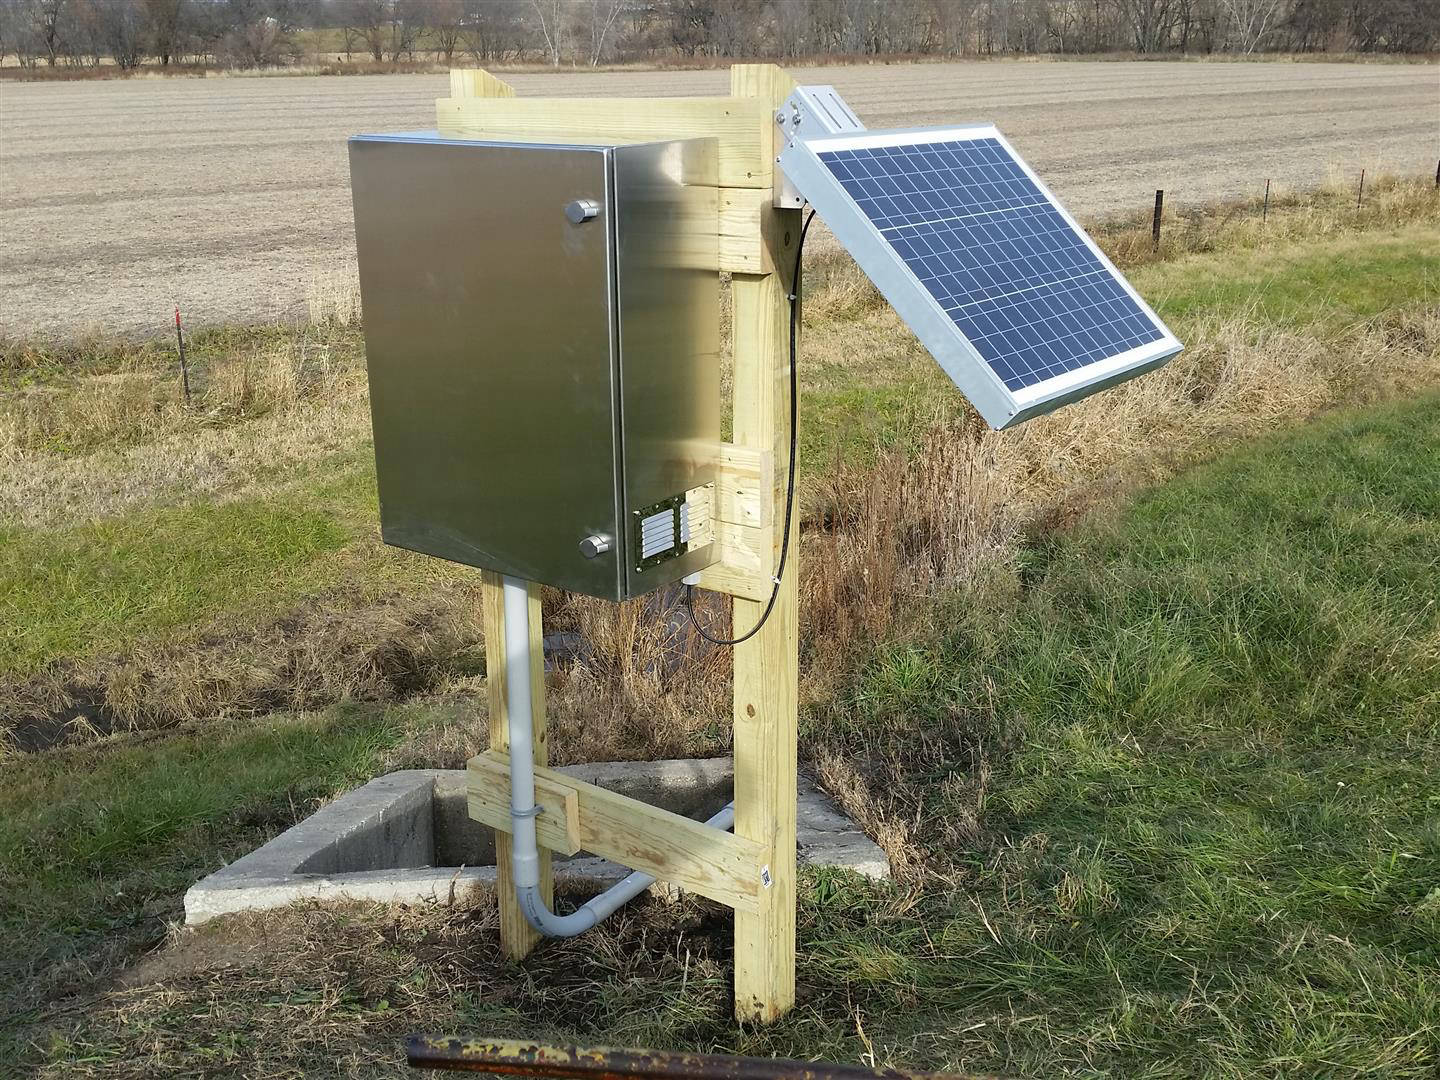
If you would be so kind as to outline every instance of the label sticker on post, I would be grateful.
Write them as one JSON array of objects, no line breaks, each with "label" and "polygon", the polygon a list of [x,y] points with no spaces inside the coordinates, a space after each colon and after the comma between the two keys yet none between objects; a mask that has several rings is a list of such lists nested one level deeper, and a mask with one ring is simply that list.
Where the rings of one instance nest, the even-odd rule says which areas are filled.
[{"label": "label sticker on post", "polygon": [[768,864],[762,867],[761,874],[761,881],[764,888],[768,889],[774,884]]}]

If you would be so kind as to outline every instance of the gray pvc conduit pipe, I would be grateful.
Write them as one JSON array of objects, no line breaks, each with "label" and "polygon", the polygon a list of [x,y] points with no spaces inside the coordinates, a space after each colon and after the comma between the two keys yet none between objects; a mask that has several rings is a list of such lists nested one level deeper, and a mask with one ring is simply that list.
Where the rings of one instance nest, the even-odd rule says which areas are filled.
[{"label": "gray pvc conduit pipe", "polygon": [[[650,887],[657,878],[637,870],[569,915],[559,916],[549,909],[539,891],[539,856],[535,818],[541,812],[535,801],[528,590],[525,581],[505,575],[503,583],[508,724],[511,789],[512,871],[517,899],[530,926],[547,937],[571,937],[586,931]],[[710,826],[728,830],[734,823],[733,801],[706,822]]]}]

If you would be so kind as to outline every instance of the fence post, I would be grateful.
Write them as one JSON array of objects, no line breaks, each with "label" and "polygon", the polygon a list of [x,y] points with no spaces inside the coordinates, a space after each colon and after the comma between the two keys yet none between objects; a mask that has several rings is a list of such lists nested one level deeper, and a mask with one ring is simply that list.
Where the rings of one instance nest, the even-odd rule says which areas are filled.
[{"label": "fence post", "polygon": [[185,345],[181,323],[180,309],[177,304],[175,308],[175,321],[179,359],[184,397],[187,409],[192,406],[190,382],[188,376],[188,366]]},{"label": "fence post", "polygon": [[1268,221],[1268,206],[1270,195],[1271,183],[1271,179],[1267,178],[1265,182],[1264,199],[1262,210],[1262,225]]},{"label": "fence post", "polygon": [[1359,210],[1362,204],[1365,174],[1365,170],[1362,168],[1360,175],[1357,193],[1357,198],[1356,209]]},{"label": "fence post", "polygon": [[1158,252],[1160,244],[1161,224],[1164,194],[1163,189],[1156,189],[1152,225],[1152,252]]}]

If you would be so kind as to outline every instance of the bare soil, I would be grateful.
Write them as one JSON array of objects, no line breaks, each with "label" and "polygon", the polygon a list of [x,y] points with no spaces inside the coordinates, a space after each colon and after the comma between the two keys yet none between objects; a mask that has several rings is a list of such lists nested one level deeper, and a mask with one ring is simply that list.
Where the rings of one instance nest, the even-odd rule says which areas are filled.
[{"label": "bare soil", "polygon": [[[0,334],[16,337],[87,332],[166,333],[177,302],[192,324],[276,319],[303,313],[308,295],[350,281],[354,256],[345,138],[355,132],[433,127],[433,99],[448,92],[444,75],[143,80],[71,84],[7,84],[0,88]],[[872,128],[994,120],[1077,214],[1091,218],[1142,208],[1164,187],[1168,207],[1257,193],[1267,177],[1285,189],[1381,172],[1414,173],[1434,169],[1440,128],[1440,70],[1431,65],[1042,62],[1017,61],[938,65],[879,65],[796,70],[800,80],[835,84]],[[729,75],[721,71],[525,74],[510,77],[523,95],[635,96],[724,93]]]}]

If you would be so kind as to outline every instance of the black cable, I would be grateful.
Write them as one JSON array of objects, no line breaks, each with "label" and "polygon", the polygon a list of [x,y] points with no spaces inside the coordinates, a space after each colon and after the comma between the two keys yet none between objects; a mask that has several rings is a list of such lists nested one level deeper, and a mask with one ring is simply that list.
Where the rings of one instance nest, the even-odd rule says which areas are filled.
[{"label": "black cable", "polygon": [[815,215],[813,208],[803,223],[798,240],[790,295],[789,332],[789,386],[790,407],[789,454],[784,519],[780,557],[773,579],[774,584],[766,608],[754,626],[744,634],[734,639],[713,637],[696,619],[693,598],[694,586],[686,584],[685,601],[691,624],[704,639],[716,645],[731,646],[744,642],[753,636],[764,626],[774,609],[788,559],[795,495],[797,456],[798,401],[797,347],[799,322],[802,255],[806,235]]}]

